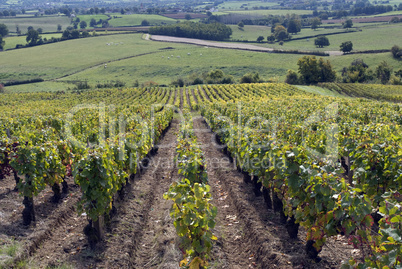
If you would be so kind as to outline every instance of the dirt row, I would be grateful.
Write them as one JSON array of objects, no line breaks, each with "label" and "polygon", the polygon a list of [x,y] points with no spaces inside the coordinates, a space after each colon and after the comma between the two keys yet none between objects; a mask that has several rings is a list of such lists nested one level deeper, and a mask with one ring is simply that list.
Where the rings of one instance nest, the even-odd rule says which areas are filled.
[{"label": "dirt row", "polygon": [[221,152],[221,148],[216,141],[215,135],[210,131],[204,119],[200,117],[194,120],[195,132],[207,160],[207,170],[215,204],[218,208],[217,225],[216,231],[219,239],[217,246],[222,249],[224,254],[221,258],[219,251],[213,253],[213,261],[218,261],[222,264],[214,268],[339,268],[343,260],[347,260],[352,254],[353,249],[348,245],[346,240],[341,236],[329,239],[319,256],[322,260],[317,263],[305,256],[306,231],[301,230],[297,239],[290,239],[285,226],[281,223],[279,214],[267,208],[262,196],[256,197],[253,186],[244,182],[243,175],[239,173],[226,155]]},{"label": "dirt row", "polygon": [[[176,232],[169,214],[171,202],[163,199],[163,193],[167,191],[171,182],[177,178],[177,170],[173,163],[178,125],[178,121],[174,119],[169,130],[159,143],[159,149],[156,155],[149,158],[148,164],[143,164],[144,170],[135,176],[134,180],[130,180],[115,203],[114,216],[106,223],[106,231],[104,240],[96,245],[95,249],[90,249],[86,235],[83,231],[88,222],[85,214],[78,215],[75,207],[80,195],[78,186],[72,187],[69,196],[64,198],[61,204],[56,205],[49,202],[52,194],[50,190],[45,192],[40,197],[35,198],[37,218],[36,225],[27,228],[22,225],[21,215],[22,207],[22,200],[17,193],[11,190],[14,186],[11,178],[0,183],[0,215],[1,219],[0,230],[0,244],[10,238],[14,238],[22,244],[21,260],[25,259],[29,268],[44,268],[65,265],[74,268],[177,268],[182,255],[178,247]],[[68,182],[73,186],[72,178]]]},{"label": "dirt row", "polygon": [[[83,231],[88,222],[85,214],[78,215],[74,206],[79,197],[79,187],[72,187],[69,196],[64,198],[62,204],[54,205],[48,202],[51,196],[51,191],[46,191],[43,196],[36,199],[38,219],[35,227],[23,228],[21,221],[22,200],[12,189],[13,183],[11,179],[0,182],[0,239],[15,237],[17,241],[27,243],[23,252],[28,258],[29,268],[42,268],[69,265],[73,268],[177,268],[182,257],[175,228],[169,214],[172,203],[163,199],[163,195],[168,189],[170,184],[179,178],[177,168],[173,162],[179,121],[173,120],[171,127],[159,143],[157,153],[151,158],[143,171],[135,176],[126,187],[115,204],[114,216],[107,222],[105,239],[92,250]],[[214,135],[208,128],[203,118],[199,117],[194,120],[195,133],[207,161],[207,171],[214,204],[218,210],[214,232],[218,239],[212,250],[209,268],[339,268],[342,260],[347,259],[351,254],[351,248],[341,236],[330,240],[320,255],[322,259],[318,264],[307,258],[304,252],[305,232],[301,231],[298,239],[289,239],[286,229],[280,222],[279,215],[266,207],[262,196],[256,198],[252,186],[244,182],[242,174],[238,172],[227,156],[221,152]]]}]

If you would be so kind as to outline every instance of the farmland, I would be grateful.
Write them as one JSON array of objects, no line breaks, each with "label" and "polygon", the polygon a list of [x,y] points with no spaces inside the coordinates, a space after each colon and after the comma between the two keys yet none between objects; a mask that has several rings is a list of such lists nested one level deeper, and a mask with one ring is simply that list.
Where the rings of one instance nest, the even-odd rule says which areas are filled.
[{"label": "farmland", "polygon": [[[399,20],[389,24],[386,16],[398,16],[400,0],[392,1],[391,12],[371,15],[347,16],[356,3],[232,1],[216,2],[166,1],[136,2],[128,1],[86,2],[38,1],[33,8],[31,1],[0,1],[0,24],[5,23],[9,30],[2,39],[5,43],[0,58],[0,269],[17,268],[81,269],[92,268],[189,268],[193,269],[252,268],[297,268],[320,269],[345,268],[398,268],[402,266],[402,115],[402,48],[393,45],[402,44]],[[208,24],[213,34],[217,28],[233,33],[222,41],[189,39],[195,33],[205,31],[199,22]],[[150,26],[171,24],[171,36],[151,35]],[[300,21],[300,32],[281,38],[280,31],[291,32],[290,21]],[[318,36],[326,36],[331,44],[318,49],[314,43]],[[340,45],[346,41],[354,42],[351,53],[340,52]],[[313,15],[317,17],[330,17],[312,30]],[[347,18],[353,18],[353,26],[342,27]],[[40,27],[36,42],[30,42]],[[273,32],[274,40],[266,40]],[[23,10],[19,5],[31,7]]]},{"label": "farmland", "polygon": [[[91,90],[81,93],[43,93],[7,94],[2,100],[3,113],[1,121],[8,131],[2,133],[2,154],[1,208],[6,246],[14,246],[19,254],[2,261],[7,264],[18,262],[22,266],[70,266],[74,268],[131,266],[142,267],[149,263],[167,266],[177,264],[182,258],[178,247],[181,243],[166,212],[173,205],[161,197],[172,183],[187,177],[193,178],[194,167],[182,168],[175,166],[171,157],[182,152],[181,139],[176,140],[176,133],[191,134],[199,141],[186,157],[198,151],[206,169],[202,182],[209,185],[212,205],[217,209],[212,232],[220,244],[214,245],[208,259],[213,269],[234,264],[266,269],[274,264],[287,268],[303,265],[307,268],[332,268],[351,258],[361,263],[360,252],[344,248],[343,244],[354,237],[354,229],[367,233],[371,209],[378,205],[398,202],[391,196],[383,196],[370,181],[378,177],[377,173],[359,171],[351,175],[357,184],[342,176],[351,166],[341,166],[335,159],[345,156],[344,147],[351,147],[347,163],[366,162],[371,149],[361,156],[361,149],[367,139],[377,139],[382,154],[399,158],[397,151],[390,153],[388,145],[399,143],[397,138],[387,137],[385,130],[377,129],[379,123],[390,128],[400,128],[397,109],[400,105],[350,98],[350,93],[316,88],[308,91],[284,84],[244,84],[223,86],[199,86],[195,88],[150,88]],[[316,137],[326,135],[326,121],[309,122],[310,113],[321,113],[334,103],[338,104],[339,128],[352,128],[357,132],[362,128],[370,128],[377,136],[369,138],[354,134],[354,147],[341,136],[338,141],[340,150],[333,152],[325,140],[317,143]],[[98,112],[105,110],[109,124],[114,123],[112,106],[121,113],[119,122],[114,124],[121,124],[121,117],[133,118],[129,113],[140,113],[142,120],[127,121],[126,147],[120,160],[107,157],[113,150],[115,143],[112,128],[103,139],[99,129]],[[85,186],[92,183],[94,189],[102,175],[79,174],[76,169],[86,169],[94,156],[102,156],[116,172],[112,179],[105,177],[110,187],[96,187],[102,196],[113,201],[113,211],[98,202],[97,206],[88,206],[84,199],[93,199]],[[26,158],[30,152],[37,152],[36,163],[48,161],[39,158],[42,149],[59,161],[49,164],[60,172],[47,174],[48,169],[27,171],[15,161],[7,162],[9,154],[18,153],[18,158]],[[12,190],[16,186],[14,178],[6,173],[18,174],[18,190],[34,202],[36,220],[44,224],[27,230],[21,222],[22,197]],[[108,217],[104,238],[93,251],[93,239],[87,240],[83,231],[88,222],[86,215],[93,219],[104,214]],[[263,150],[276,152],[274,156],[286,154],[287,162],[280,164],[273,170],[261,170],[263,163],[249,164],[246,159]],[[324,188],[320,197],[308,196],[303,187],[295,187],[294,182],[286,179],[284,190],[280,186],[289,171],[298,171],[298,184],[305,184],[319,192],[319,187]],[[66,111],[70,111],[79,104],[88,102],[95,104],[75,111],[68,128],[73,132],[68,136],[57,126]],[[339,235],[339,227],[320,226],[327,213],[333,210],[345,226],[346,235]],[[312,240],[316,242],[320,260],[319,264],[309,263],[308,258],[318,259],[314,251],[304,257],[304,246]],[[61,195],[62,204],[54,203],[55,185],[63,183],[63,187],[68,186],[69,195]],[[355,192],[364,187],[364,202],[358,206],[348,200],[337,201],[335,192],[345,199],[360,199]],[[299,132],[297,128],[305,128],[304,142],[299,144],[297,136],[285,138],[289,131]],[[276,129],[276,139],[258,128],[259,124],[267,124]],[[385,95],[402,90],[398,87],[383,87],[378,85],[373,87],[378,92],[384,90]],[[273,117],[286,118],[287,125],[282,126],[260,119]],[[15,146],[25,133],[31,133],[32,144]],[[328,167],[338,168],[340,172],[317,175],[314,171]],[[356,212],[360,217],[351,223],[341,212]],[[310,164],[315,158],[315,150],[328,155],[317,164]],[[289,228],[294,219],[302,226],[288,231],[281,223],[286,220]],[[325,208],[305,209],[319,200],[328,203]],[[242,111],[240,125],[225,126],[240,115],[238,109]],[[387,182],[387,188],[399,190],[397,180]],[[213,135],[206,124],[216,133],[216,137],[225,147],[210,140]],[[76,147],[90,137],[90,148]],[[9,121],[16,112],[20,115],[18,124]],[[294,170],[294,161],[308,170]],[[249,122],[250,117],[260,118],[258,125]],[[245,248],[230,250],[233,244],[240,244]],[[389,217],[398,217],[402,212],[389,212]],[[139,147],[135,150],[128,145],[134,140]],[[385,233],[385,224],[380,221],[380,233]],[[292,199],[297,199],[299,207],[291,207]],[[267,107],[263,110],[254,110],[260,103]],[[263,141],[269,148],[254,147]],[[310,233],[311,229],[321,231],[319,236]],[[289,107],[286,113],[280,112],[281,106]],[[375,113],[376,117],[367,119],[367,113]],[[324,100],[318,94],[333,95]],[[179,158],[179,164],[193,163]],[[399,167],[395,167],[387,173],[397,173]],[[268,155],[262,154],[260,161],[265,162]],[[152,104],[155,115],[147,112]],[[133,163],[132,156],[144,161]],[[161,110],[158,104],[171,104]],[[290,152],[301,155],[295,160]],[[12,241],[12,234],[21,234]],[[300,238],[295,242],[287,236]],[[244,139],[249,143],[236,144]],[[144,232],[152,226],[152,233]],[[398,243],[393,243],[393,248],[398,249]],[[156,125],[144,124],[150,120]],[[195,172],[195,181],[201,174]],[[387,163],[375,161],[379,166]],[[362,92],[371,90],[362,87]],[[34,183],[37,189],[29,188]],[[278,257],[276,253],[287,253]],[[309,223],[308,218],[317,220]],[[299,127],[298,122],[307,125]],[[371,247],[370,240],[365,247]],[[307,180],[313,175],[315,180]]]}]

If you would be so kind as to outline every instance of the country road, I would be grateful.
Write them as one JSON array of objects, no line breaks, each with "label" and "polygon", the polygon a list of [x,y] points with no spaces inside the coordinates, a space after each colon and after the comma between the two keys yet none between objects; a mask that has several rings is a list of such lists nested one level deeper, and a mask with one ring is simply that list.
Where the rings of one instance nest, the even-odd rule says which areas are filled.
[{"label": "country road", "polygon": [[[152,35],[151,38],[148,34],[145,38],[147,40],[159,41],[164,42],[181,43],[192,44],[202,46],[230,49],[244,50],[260,52],[277,53],[281,53],[271,48],[262,47],[254,45],[240,43],[230,42],[232,43],[224,42],[220,42],[203,40],[199,39],[185,38],[157,35]],[[343,54],[342,52],[338,51],[324,51],[331,56],[339,56]],[[306,51],[306,55],[310,53]],[[286,51],[285,49],[281,51]]]}]

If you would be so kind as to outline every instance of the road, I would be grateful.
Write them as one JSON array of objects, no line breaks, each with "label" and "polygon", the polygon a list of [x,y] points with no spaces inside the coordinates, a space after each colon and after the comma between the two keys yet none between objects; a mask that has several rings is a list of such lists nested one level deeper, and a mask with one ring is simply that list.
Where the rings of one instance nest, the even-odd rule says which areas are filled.
[{"label": "road", "polygon": [[[148,34],[145,38],[147,40],[160,41],[164,42],[181,43],[192,44],[202,46],[221,48],[230,49],[244,50],[260,52],[277,53],[281,53],[271,48],[262,47],[254,45],[234,42],[220,42],[203,40],[199,39],[185,38],[168,36],[156,35],[152,35],[150,38]],[[344,54],[339,51],[324,51],[332,56],[338,56]],[[307,51],[306,54],[310,54]],[[286,51],[285,49],[281,51]]]}]

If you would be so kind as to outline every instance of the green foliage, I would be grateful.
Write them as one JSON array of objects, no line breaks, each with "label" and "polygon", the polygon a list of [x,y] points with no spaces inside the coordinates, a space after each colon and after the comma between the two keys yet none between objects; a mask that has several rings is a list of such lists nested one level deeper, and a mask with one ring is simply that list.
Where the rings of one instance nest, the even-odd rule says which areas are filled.
[{"label": "green foliage", "polygon": [[311,19],[311,29],[316,30],[319,26],[320,25],[322,24],[321,19],[317,17],[313,17],[315,18]]},{"label": "green foliage", "polygon": [[39,36],[39,32],[37,30],[31,29],[28,32],[26,39],[26,42],[27,40],[29,46],[34,46],[43,43],[41,36]]},{"label": "green foliage", "polygon": [[353,45],[351,41],[345,41],[347,42],[343,42],[340,46],[340,50],[345,53],[347,53],[353,50]]},{"label": "green foliage", "polygon": [[344,28],[348,29],[352,27],[353,25],[353,21],[351,19],[347,19],[346,21],[342,23],[343,27]]},{"label": "green foliage", "polygon": [[320,36],[316,38],[314,42],[317,47],[323,48],[325,46],[329,46],[330,44],[330,43],[327,37],[325,36]]},{"label": "green foliage", "polygon": [[297,72],[296,72],[292,70],[288,70],[288,72],[286,76],[285,83],[291,84],[295,85],[300,83],[299,80],[299,78]]},{"label": "green foliage", "polygon": [[395,45],[391,48],[391,52],[394,58],[397,59],[401,59],[402,57],[402,50],[399,46]]},{"label": "green foliage", "polygon": [[0,35],[0,50],[3,50],[5,44],[5,40],[4,42],[2,35]]},{"label": "green foliage", "polygon": [[245,22],[241,21],[237,24],[239,28],[244,28],[244,23]]},{"label": "green foliage", "polygon": [[264,37],[263,36],[259,36],[257,39],[257,43],[258,41],[259,43],[263,41],[264,39]]},{"label": "green foliage", "polygon": [[211,40],[224,40],[230,38],[232,32],[231,28],[221,23],[214,23],[208,24],[192,22],[185,22],[172,25],[152,27],[148,30],[150,34],[155,34],[172,36],[183,37],[204,39]]},{"label": "green foliage", "polygon": [[82,21],[81,23],[80,21],[80,27],[81,29],[85,29],[87,26],[87,25],[86,21]]},{"label": "green foliage", "polygon": [[9,31],[6,25],[4,24],[0,24],[0,35],[4,37],[7,35],[8,35]]},{"label": "green foliage", "polygon": [[141,25],[142,26],[149,26],[150,25],[149,21],[145,20],[142,20]]},{"label": "green foliage", "polygon": [[298,19],[290,19],[290,20],[288,24],[287,32],[293,34],[295,34],[301,31],[301,21]]},{"label": "green foliage", "polygon": [[174,202],[170,214],[174,220],[177,233],[181,238],[181,246],[186,254],[179,266],[190,266],[196,262],[206,267],[207,262],[213,243],[217,238],[213,235],[211,230],[215,227],[215,218],[218,210],[209,202],[213,199],[210,193],[210,186],[206,184],[208,180],[205,168],[205,161],[201,150],[197,144],[193,129],[193,122],[191,116],[186,113],[185,119],[181,123],[176,149],[179,174],[183,176],[182,180],[171,185],[168,192],[164,194],[164,198]]},{"label": "green foliage", "polygon": [[120,169],[118,164],[115,160],[114,152],[108,147],[89,149],[84,155],[74,166],[73,173],[75,181],[80,187],[82,191],[82,196],[78,206],[79,213],[86,212],[90,219],[96,221],[98,217],[106,213],[108,213],[112,206],[113,196],[123,185],[125,182],[126,173]]},{"label": "green foliage", "polygon": [[285,27],[279,24],[275,26],[273,34],[278,41],[280,41],[287,40],[289,37],[289,35]]},{"label": "green foliage", "polygon": [[392,72],[392,67],[391,67],[387,64],[388,63],[384,61],[378,65],[376,69],[376,74],[378,79],[380,79],[381,83],[386,84],[390,79]]},{"label": "green foliage", "polygon": [[342,73],[343,82],[347,83],[362,82],[369,81],[373,79],[374,79],[374,77],[371,70],[368,69],[368,65],[361,59],[357,59],[352,62],[350,66],[348,67],[343,68]]},{"label": "green foliage", "polygon": [[260,78],[258,73],[249,73],[245,74],[240,80],[240,83],[257,83],[262,82],[262,79]]},{"label": "green foliage", "polygon": [[299,59],[297,63],[299,67],[298,71],[300,75],[300,79],[306,84],[311,84],[321,82],[330,82],[335,80],[336,76],[336,72],[332,68],[332,66],[328,59],[326,62],[322,57],[317,61],[316,56],[305,56]]}]

